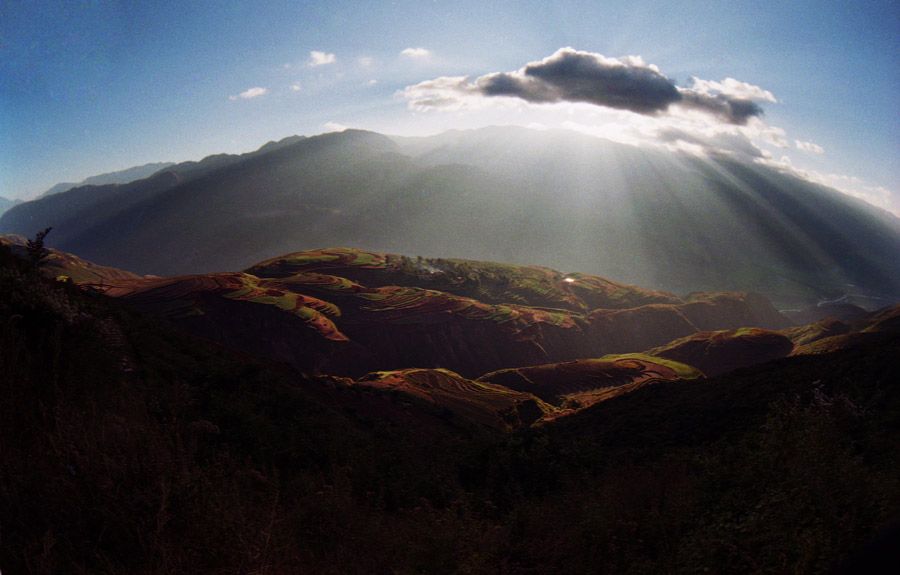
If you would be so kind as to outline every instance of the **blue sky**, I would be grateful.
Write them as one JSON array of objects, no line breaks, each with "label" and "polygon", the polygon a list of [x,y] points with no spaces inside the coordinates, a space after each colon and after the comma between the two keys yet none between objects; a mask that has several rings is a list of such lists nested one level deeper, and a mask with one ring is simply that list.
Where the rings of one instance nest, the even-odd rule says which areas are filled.
[{"label": "blue sky", "polygon": [[344,125],[397,134],[421,134],[498,122],[573,127],[606,136],[613,133],[652,138],[671,125],[639,115],[585,104],[534,104],[482,97],[476,105],[437,109],[417,106],[408,88],[443,77],[469,76],[470,81],[493,72],[513,72],[564,47],[617,59],[633,54],[681,87],[691,86],[691,77],[720,83],[729,77],[771,93],[775,102],[759,100],[765,115],[746,129],[678,117],[678,127],[723,142],[722,134],[752,140],[771,162],[853,191],[900,213],[900,127],[898,121],[900,78],[900,6],[895,2],[491,2],[140,2],[23,2],[0,0],[0,195],[27,198],[55,184],[147,162],[196,159],[212,153],[245,151],[292,134],[315,134]]}]

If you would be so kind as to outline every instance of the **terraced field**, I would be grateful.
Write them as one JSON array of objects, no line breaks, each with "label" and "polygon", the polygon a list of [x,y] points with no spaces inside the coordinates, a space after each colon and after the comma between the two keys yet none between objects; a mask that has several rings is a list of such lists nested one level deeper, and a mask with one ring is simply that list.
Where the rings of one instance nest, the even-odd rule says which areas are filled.
[{"label": "terraced field", "polygon": [[335,341],[347,341],[347,337],[337,328],[331,318],[340,316],[340,309],[335,305],[320,299],[265,284],[265,280],[243,273],[224,273],[166,278],[145,278],[122,280],[113,285],[93,286],[107,295],[124,299],[173,319],[205,314],[208,298],[215,297],[273,307],[299,319],[325,339]]},{"label": "terraced field", "polygon": [[489,303],[517,304],[534,307],[557,308],[577,312],[585,312],[595,308],[623,308],[652,303],[682,303],[679,298],[671,294],[618,283],[601,277],[578,273],[566,274],[549,268],[470,260],[411,257],[344,248],[298,252],[264,261],[249,268],[246,272],[263,277],[282,277],[311,272],[325,272],[374,286],[392,285],[433,289]]},{"label": "terraced field", "polygon": [[454,372],[444,369],[406,369],[371,373],[355,381],[354,385],[403,394],[448,410],[458,417],[494,428],[507,429],[530,425],[542,419],[555,415],[558,410],[531,394],[510,389],[501,385],[467,379]]},{"label": "terraced field", "polygon": [[311,294],[336,302],[342,312],[341,323],[357,325],[377,323],[381,325],[428,325],[453,322],[486,322],[492,324],[506,337],[519,341],[530,341],[541,347],[543,340],[542,326],[581,332],[586,325],[584,318],[579,314],[559,309],[536,308],[517,304],[490,304],[468,297],[427,288],[398,286],[369,287],[347,278],[315,272],[298,272],[266,281],[264,285]]},{"label": "terraced field", "polygon": [[[236,348],[290,363],[301,369],[357,379],[355,385],[394,391],[439,406],[465,419],[495,427],[526,425],[558,417],[661,380],[691,379],[793,354],[836,350],[895,327],[898,309],[886,310],[852,326],[833,322],[790,328],[778,333],[762,329],[721,329],[730,326],[782,324],[786,321],[763,297],[737,293],[690,294],[684,298],[625,285],[587,274],[564,274],[548,268],[461,260],[416,258],[345,248],[330,248],[288,254],[253,265],[248,271],[160,278],[100,266],[54,250],[44,266],[45,274],[65,276],[86,289],[124,300],[144,310],[169,319],[202,336]],[[23,248],[24,238],[4,239]]]},{"label": "terraced field", "polygon": [[702,378],[701,372],[693,367],[673,361],[641,354],[606,355],[596,359],[589,359],[499,370],[481,376],[477,381],[490,383],[533,394],[545,401],[562,409],[575,409],[582,408],[655,382]]},{"label": "terraced field", "polygon": [[387,255],[350,248],[327,248],[329,249],[312,250],[292,253],[269,259],[254,265],[246,271],[251,274],[263,277],[275,278],[288,276],[303,272],[309,272],[322,270],[337,271],[351,270],[355,268],[372,269],[387,269]]}]

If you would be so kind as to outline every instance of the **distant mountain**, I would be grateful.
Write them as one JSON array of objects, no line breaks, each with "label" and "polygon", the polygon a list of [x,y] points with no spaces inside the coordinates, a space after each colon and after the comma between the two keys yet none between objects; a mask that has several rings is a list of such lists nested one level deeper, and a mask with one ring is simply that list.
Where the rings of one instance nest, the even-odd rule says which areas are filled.
[{"label": "distant mountain", "polygon": [[72,188],[64,192],[43,196],[29,202],[22,203],[10,218],[11,228],[22,230],[20,234],[31,237],[43,221],[53,221],[61,224],[54,227],[53,234],[58,245],[65,246],[67,237],[77,230],[102,228],[103,223],[118,214],[188,180],[199,179],[209,173],[244,159],[302,140],[301,136],[293,136],[277,142],[268,142],[257,151],[242,155],[219,154],[206,157],[200,161],[183,162],[158,171],[149,177],[124,184],[91,185]]},{"label": "distant mountain", "polygon": [[21,202],[20,200],[16,200],[8,199],[4,197],[0,196],[0,216],[9,209],[14,206]]},{"label": "distant mountain", "polygon": [[0,218],[0,231],[29,235],[48,225],[55,226],[51,244],[103,264],[162,275],[240,269],[271,254],[334,244],[391,252],[547,265],[561,270],[576,270],[678,293],[719,290],[762,291],[782,305],[802,306],[845,295],[865,297],[869,308],[886,305],[900,299],[900,219],[839,192],[766,167],[723,156],[705,158],[626,146],[573,133],[512,128],[490,128],[421,138],[392,138],[358,129],[272,144],[244,156],[215,156],[198,163],[178,164],[132,184],[81,188],[18,206]]},{"label": "distant mountain", "polygon": [[156,163],[150,163],[121,170],[89,177],[78,183],[58,183],[37,197],[40,198],[53,195],[64,192],[76,187],[87,186],[98,186],[110,184],[123,184],[145,178],[160,170],[175,165],[171,162],[158,162]]},{"label": "distant mountain", "polygon": [[[215,164],[223,159],[240,157],[235,155],[219,154],[208,157],[205,161],[198,162],[189,161],[178,164],[171,162],[159,162],[151,163],[89,177],[78,183],[58,183],[36,197],[40,198],[64,192],[77,187],[92,186],[102,186],[110,184],[124,184],[146,178],[166,168],[171,168],[175,171],[189,170],[203,164]],[[269,141],[252,154],[271,151],[296,142],[302,140],[304,136],[291,136],[278,141]]]}]

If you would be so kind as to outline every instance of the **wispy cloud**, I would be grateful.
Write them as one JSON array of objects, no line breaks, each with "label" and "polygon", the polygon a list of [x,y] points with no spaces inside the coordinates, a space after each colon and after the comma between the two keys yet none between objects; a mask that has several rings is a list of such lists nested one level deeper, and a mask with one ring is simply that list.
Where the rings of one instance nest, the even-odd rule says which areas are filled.
[{"label": "wispy cloud", "polygon": [[302,90],[302,86],[298,81],[290,85],[290,90],[293,92],[298,92]]},{"label": "wispy cloud", "polygon": [[329,53],[321,51],[311,51],[308,63],[309,67],[314,67],[336,63],[336,55],[333,53]]},{"label": "wispy cloud", "polygon": [[374,63],[374,58],[368,56],[364,56],[357,59],[360,66],[365,67],[369,67],[373,65]]},{"label": "wispy cloud", "polygon": [[229,100],[235,101],[239,99],[247,100],[257,98],[265,95],[269,92],[268,88],[262,87],[252,87],[236,95],[229,96]]},{"label": "wispy cloud", "polygon": [[532,104],[569,103],[583,103],[652,116],[670,113],[672,108],[699,111],[729,124],[744,125],[751,118],[761,116],[763,111],[758,102],[775,102],[771,93],[757,86],[729,78],[721,82],[694,79],[691,87],[679,87],[654,65],[645,63],[639,56],[611,58],[595,53],[563,48],[543,60],[528,63],[518,71],[489,73],[469,82],[468,77],[442,77],[407,87],[404,94],[413,109],[425,109],[439,107],[466,108],[476,100],[502,97],[519,99]]},{"label": "wispy cloud", "polygon": [[824,154],[825,150],[820,146],[812,142],[807,141],[795,140],[795,145],[797,149],[808,152],[818,155]]},{"label": "wispy cloud", "polygon": [[431,51],[425,48],[419,47],[410,47],[406,48],[400,52],[401,55],[412,58],[426,58],[431,55]]},{"label": "wispy cloud", "polygon": [[691,81],[691,89],[695,92],[705,95],[709,95],[722,94],[737,99],[770,102],[774,103],[778,101],[771,92],[749,83],[739,81],[729,77],[721,82],[700,79],[692,76]]}]

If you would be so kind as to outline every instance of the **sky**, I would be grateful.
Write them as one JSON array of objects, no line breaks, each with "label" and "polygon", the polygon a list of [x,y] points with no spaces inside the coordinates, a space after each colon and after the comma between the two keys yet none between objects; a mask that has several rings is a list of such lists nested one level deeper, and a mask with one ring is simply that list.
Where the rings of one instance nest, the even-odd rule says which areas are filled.
[{"label": "sky", "polygon": [[251,151],[270,140],[353,127],[400,135],[423,135],[495,124],[572,129],[636,145],[661,146],[696,154],[723,153],[741,156],[833,186],[900,214],[900,61],[900,5],[896,2],[750,2],[530,1],[206,2],[22,1],[0,0],[0,196],[28,199],[56,184],[149,162],[195,160],[214,153]]}]

